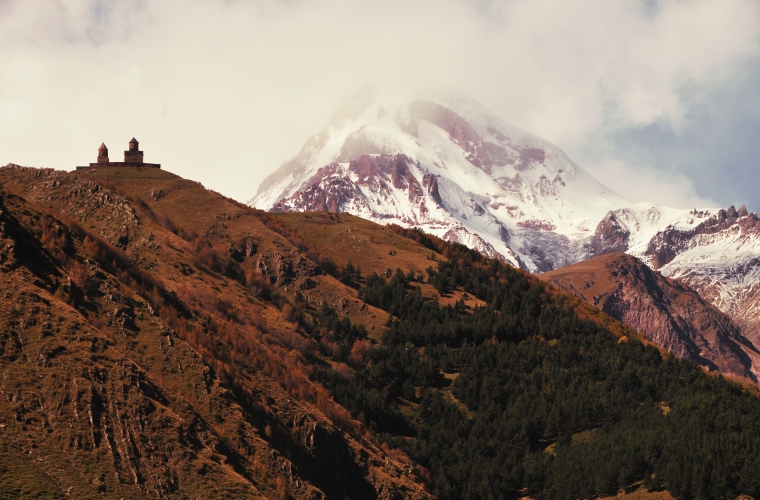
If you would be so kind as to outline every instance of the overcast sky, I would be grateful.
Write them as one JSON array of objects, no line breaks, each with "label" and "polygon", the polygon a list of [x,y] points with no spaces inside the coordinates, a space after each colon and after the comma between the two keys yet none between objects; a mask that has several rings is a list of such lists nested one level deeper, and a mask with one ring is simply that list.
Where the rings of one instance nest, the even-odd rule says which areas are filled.
[{"label": "overcast sky", "polygon": [[133,134],[140,142],[148,160],[244,202],[254,195],[261,179],[298,152],[305,140],[323,127],[339,103],[368,82],[444,83],[475,97],[506,121],[553,142],[612,189],[635,201],[654,201],[681,207],[744,204],[751,210],[760,209],[760,8],[758,0],[502,0],[180,0],[0,0],[0,162],[67,169],[93,161],[103,140],[117,160]]}]

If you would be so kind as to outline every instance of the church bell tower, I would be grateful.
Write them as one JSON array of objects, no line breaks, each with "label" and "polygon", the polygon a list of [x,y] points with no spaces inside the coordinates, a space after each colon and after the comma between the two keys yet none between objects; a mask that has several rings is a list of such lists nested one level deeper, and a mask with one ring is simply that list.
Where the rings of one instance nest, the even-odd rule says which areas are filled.
[{"label": "church bell tower", "polygon": [[124,152],[124,163],[143,163],[143,152],[139,150],[139,142],[133,137],[129,143],[129,150]]},{"label": "church bell tower", "polygon": [[105,144],[103,143],[102,143],[98,150],[98,154],[97,161],[98,164],[109,164],[108,150]]}]

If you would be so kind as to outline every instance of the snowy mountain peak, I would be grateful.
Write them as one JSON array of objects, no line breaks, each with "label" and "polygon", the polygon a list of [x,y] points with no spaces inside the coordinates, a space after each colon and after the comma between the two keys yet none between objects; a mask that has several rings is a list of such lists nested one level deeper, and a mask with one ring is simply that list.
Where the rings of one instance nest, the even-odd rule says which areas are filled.
[{"label": "snowy mountain peak", "polygon": [[[263,181],[251,204],[265,210],[313,210],[318,208],[347,211],[372,220],[417,226],[436,235],[474,247],[532,271],[545,270],[578,260],[584,251],[582,240],[590,236],[605,213],[631,203],[610,191],[572,161],[556,146],[504,122],[475,100],[455,91],[432,89],[410,92],[368,85],[342,105],[325,128],[306,142],[300,153]],[[538,247],[548,238],[553,244],[549,255]]]}]

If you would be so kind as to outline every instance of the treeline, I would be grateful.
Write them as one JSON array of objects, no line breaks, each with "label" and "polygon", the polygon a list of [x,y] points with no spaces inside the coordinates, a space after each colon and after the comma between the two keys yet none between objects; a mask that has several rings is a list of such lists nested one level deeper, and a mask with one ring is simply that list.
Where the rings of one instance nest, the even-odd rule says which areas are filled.
[{"label": "treeline", "polygon": [[638,482],[651,489],[666,489],[679,498],[718,498],[746,494],[760,496],[760,399],[722,378],[705,375],[697,365],[661,353],[633,338],[618,338],[597,323],[580,318],[538,279],[461,247],[447,247],[448,260],[429,272],[429,281],[438,282],[445,292],[458,288],[485,301],[487,305],[470,311],[462,301],[448,307],[423,297],[411,278],[399,270],[388,281],[374,273],[366,278],[362,299],[393,314],[380,344],[368,349],[362,362],[348,374],[320,368],[313,373],[357,419],[365,423],[381,439],[400,449],[430,471],[433,492],[441,499],[558,498],[584,498],[614,494]]},{"label": "treeline", "polygon": [[444,255],[451,250],[455,248],[452,244],[445,241],[439,238],[425,233],[420,228],[405,228],[396,224],[390,224],[385,227],[391,231],[402,236],[413,240],[425,247],[438,253]]}]

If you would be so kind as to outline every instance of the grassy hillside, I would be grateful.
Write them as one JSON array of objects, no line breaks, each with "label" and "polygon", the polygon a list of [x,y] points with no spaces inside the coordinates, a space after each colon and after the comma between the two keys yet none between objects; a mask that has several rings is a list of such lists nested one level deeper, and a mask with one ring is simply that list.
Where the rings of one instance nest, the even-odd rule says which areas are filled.
[{"label": "grassy hillside", "polygon": [[[267,228],[256,216],[195,184],[161,171],[132,169],[132,179],[155,186],[160,180],[193,191],[187,198],[186,218],[175,223],[165,214],[154,212],[142,199],[111,182],[79,174],[12,167],[0,169],[4,245],[0,313],[4,333],[0,342],[0,437],[20,454],[6,453],[8,471],[23,471],[30,467],[57,489],[74,497],[324,498],[427,498],[418,479],[407,473],[408,466],[388,456],[331,397],[327,390],[307,376],[312,364],[327,363],[310,334],[316,325],[287,290],[308,279],[333,281],[335,286],[355,291],[322,272],[285,238]],[[252,222],[243,225],[236,221],[245,216]]]}]

